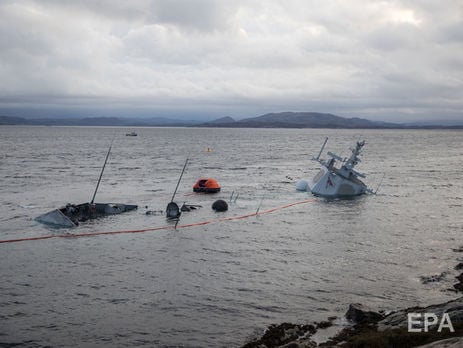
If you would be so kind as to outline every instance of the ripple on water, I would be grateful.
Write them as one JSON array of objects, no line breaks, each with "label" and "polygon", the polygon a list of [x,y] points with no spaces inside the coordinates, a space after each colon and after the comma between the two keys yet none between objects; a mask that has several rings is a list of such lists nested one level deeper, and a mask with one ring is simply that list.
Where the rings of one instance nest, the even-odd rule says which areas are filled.
[{"label": "ripple on water", "polygon": [[[433,277],[451,271],[454,265],[446,265],[452,248],[460,252],[454,241],[460,240],[462,198],[461,176],[452,166],[463,147],[461,133],[436,131],[389,131],[361,130],[367,142],[359,169],[368,173],[386,173],[378,195],[348,201],[319,199],[307,204],[256,217],[183,229],[87,238],[60,239],[3,245],[0,293],[3,311],[1,345],[27,347],[61,346],[118,347],[133,346],[148,347],[237,347],[246,339],[270,324],[287,321],[321,321],[332,315],[343,316],[350,302],[363,302],[381,310],[451,299],[453,294],[440,291],[449,287],[450,274],[433,283]],[[174,189],[187,153],[193,158],[182,179],[177,198],[181,202],[203,205],[202,209],[182,215],[181,223],[190,223],[255,212],[308,198],[308,194],[295,192],[289,181],[314,175],[318,167],[307,160],[307,156],[317,153],[326,134],[332,145],[350,144],[358,138],[357,130],[172,129],[140,128],[138,139],[126,139],[124,130],[116,140],[97,195],[98,200],[134,203],[154,211],[164,210]],[[9,149],[2,159],[0,231],[3,239],[75,232],[71,230],[51,230],[33,221],[34,217],[70,201],[83,202],[90,200],[109,143],[114,135],[114,129],[105,128],[29,127],[0,128],[0,148]],[[146,209],[79,226],[79,233],[137,229],[167,225],[163,215],[146,216]],[[222,186],[222,192],[213,196],[193,194],[191,187],[201,175],[215,177]],[[235,199],[225,215],[214,214],[209,206],[218,198],[229,201],[233,191]],[[415,161],[425,153],[427,161]],[[207,146],[214,150],[204,156]]]}]

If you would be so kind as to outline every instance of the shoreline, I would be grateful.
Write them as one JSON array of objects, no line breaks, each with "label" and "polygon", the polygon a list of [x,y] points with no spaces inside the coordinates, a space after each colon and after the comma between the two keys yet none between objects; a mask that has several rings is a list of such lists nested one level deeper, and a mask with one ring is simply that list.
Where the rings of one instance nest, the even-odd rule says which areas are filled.
[{"label": "shoreline", "polygon": [[[412,307],[401,309],[397,309],[388,313],[378,312],[362,304],[350,304],[345,316],[350,324],[344,327],[339,326],[334,334],[324,341],[320,342],[315,335],[327,336],[322,333],[337,327],[335,321],[342,318],[330,317],[325,321],[308,324],[301,324],[285,323],[269,326],[261,337],[253,340],[241,346],[241,348],[300,348],[333,347],[363,348],[370,347],[381,348],[392,347],[396,348],[405,347],[450,348],[463,347],[463,263],[461,258],[458,258],[459,263],[453,268],[461,273],[455,278],[458,282],[453,285],[453,289],[447,289],[461,295],[455,299],[447,302],[435,304],[423,307]],[[424,319],[425,313],[437,315],[438,321],[430,320],[430,324],[426,331],[420,316]],[[409,332],[408,314],[413,313],[418,316],[412,320],[420,321],[412,327],[418,332]],[[453,333],[449,327],[449,321],[444,320],[444,312],[448,315]],[[463,246],[451,251],[458,253],[463,253]],[[437,331],[442,324],[441,331]]]}]

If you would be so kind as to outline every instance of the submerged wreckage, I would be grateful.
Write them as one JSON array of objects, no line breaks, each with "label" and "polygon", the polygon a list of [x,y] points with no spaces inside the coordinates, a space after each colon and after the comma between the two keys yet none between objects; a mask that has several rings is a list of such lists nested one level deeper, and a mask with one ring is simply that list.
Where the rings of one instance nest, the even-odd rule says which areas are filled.
[{"label": "submerged wreckage", "polygon": [[116,203],[83,203],[81,204],[68,204],[64,207],[53,210],[37,217],[36,221],[56,227],[61,227],[65,228],[76,227],[81,222],[109,215],[113,215],[137,209],[137,205],[132,205]]},{"label": "submerged wreckage", "polygon": [[81,222],[109,215],[113,215],[137,209],[137,205],[124,204],[118,203],[94,203],[94,200],[112,147],[112,143],[111,143],[103,166],[100,174],[94,194],[90,203],[74,204],[69,203],[64,207],[56,209],[42,215],[38,216],[35,220],[41,223],[60,228],[69,228],[78,226],[80,222]]},{"label": "submerged wreckage", "polygon": [[[328,197],[351,197],[361,195],[365,193],[373,193],[360,178],[365,178],[366,175],[355,170],[354,167],[361,161],[359,157],[362,149],[366,141],[357,141],[355,148],[351,149],[352,155],[348,158],[343,158],[331,152],[327,153],[330,159],[326,160],[319,159],[327,142],[327,137],[318,155],[314,160],[320,163],[322,167],[312,180],[300,180],[296,185],[296,189],[302,191],[311,191],[314,195]],[[337,160],[342,164],[338,169],[335,165]]]}]

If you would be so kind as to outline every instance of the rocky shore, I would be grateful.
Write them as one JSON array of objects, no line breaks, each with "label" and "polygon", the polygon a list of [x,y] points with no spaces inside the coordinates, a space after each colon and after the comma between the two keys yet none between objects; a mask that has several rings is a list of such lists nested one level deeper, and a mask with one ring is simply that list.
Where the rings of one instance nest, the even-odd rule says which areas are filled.
[{"label": "rocky shore", "polygon": [[[285,323],[268,327],[263,336],[242,346],[242,348],[304,348],[327,347],[368,348],[400,348],[404,347],[449,348],[463,347],[463,296],[448,302],[422,307],[413,307],[399,310],[389,313],[378,312],[362,304],[351,304],[344,315],[351,325],[342,329],[335,335],[324,342],[315,342],[314,335],[327,328],[332,327],[336,317],[332,317],[323,322],[310,324],[297,324]],[[455,278],[459,281],[448,291],[463,292],[463,261],[454,268],[462,273]],[[412,327],[418,332],[409,332],[409,313],[415,313],[415,323]],[[437,318],[429,318],[429,325],[425,331],[424,324],[424,313],[433,313]],[[463,246],[457,249],[453,249],[454,252],[463,253]],[[444,319],[445,312],[449,319]],[[449,329],[449,321],[451,326],[453,330]]]}]

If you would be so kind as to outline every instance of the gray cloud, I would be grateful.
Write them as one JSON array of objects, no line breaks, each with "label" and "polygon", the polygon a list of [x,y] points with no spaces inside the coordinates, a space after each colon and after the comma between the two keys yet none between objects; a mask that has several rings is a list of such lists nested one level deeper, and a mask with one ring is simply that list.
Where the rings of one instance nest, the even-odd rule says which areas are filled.
[{"label": "gray cloud", "polygon": [[346,116],[359,116],[393,121],[418,118],[462,118],[463,100],[463,12],[460,3],[450,0],[437,3],[433,1],[308,1],[298,0],[278,1],[158,0],[112,1],[29,0],[11,1],[0,2],[0,75],[3,82],[0,87],[0,113],[6,113],[61,112],[65,114],[135,114],[202,116],[210,118],[228,115],[239,117],[251,116],[261,112],[292,110],[308,110],[334,112]]},{"label": "gray cloud", "polygon": [[152,2],[150,10],[150,20],[155,23],[164,23],[184,28],[188,30],[194,29],[204,31],[223,30],[230,26],[233,18],[238,8],[238,2],[229,1],[203,0],[191,0],[187,1],[181,0],[158,0]]}]

